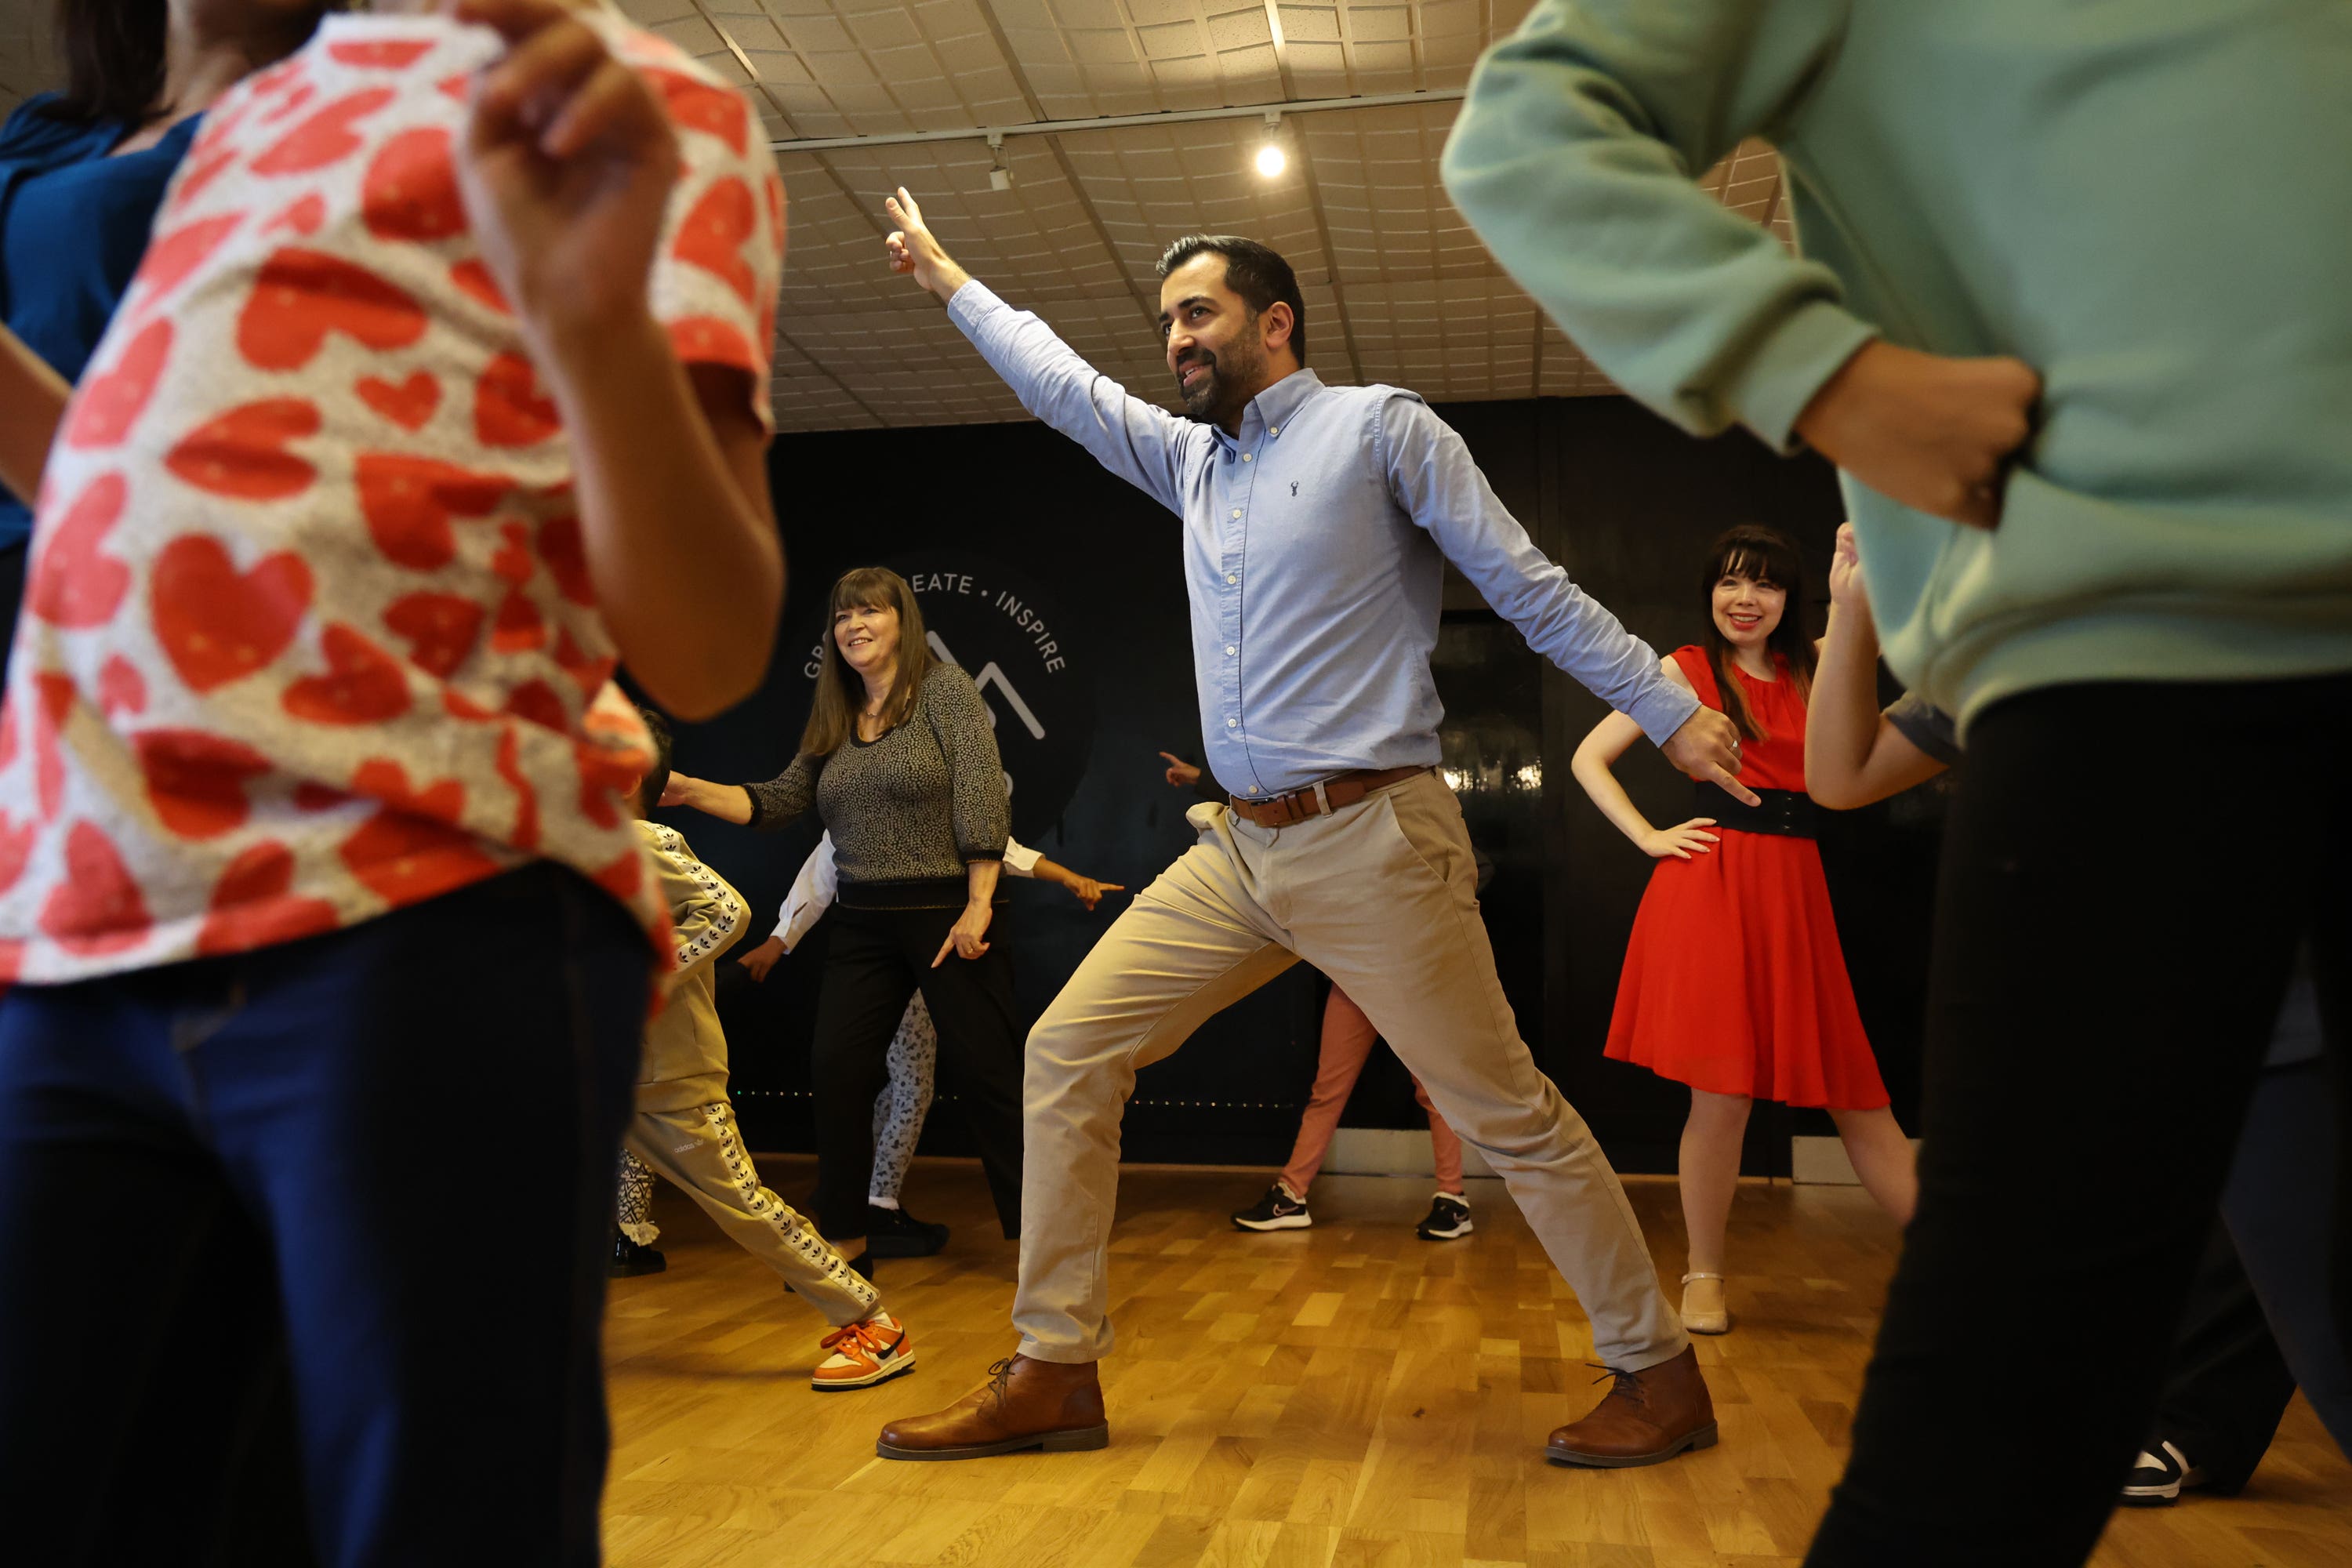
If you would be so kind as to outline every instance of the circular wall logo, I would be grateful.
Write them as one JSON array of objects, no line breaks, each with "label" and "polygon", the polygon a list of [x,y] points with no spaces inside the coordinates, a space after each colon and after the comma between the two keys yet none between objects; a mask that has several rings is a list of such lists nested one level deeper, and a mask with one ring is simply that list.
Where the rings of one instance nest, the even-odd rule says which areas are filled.
[{"label": "circular wall logo", "polygon": [[[922,613],[932,654],[971,675],[991,714],[1010,795],[1013,837],[1033,840],[1047,832],[1065,808],[1087,764],[1096,720],[1092,679],[1075,658],[1065,619],[1032,580],[993,557],[964,552],[923,550],[887,558],[881,563],[908,579]],[[805,638],[802,676],[814,689],[827,628],[820,624]]]}]

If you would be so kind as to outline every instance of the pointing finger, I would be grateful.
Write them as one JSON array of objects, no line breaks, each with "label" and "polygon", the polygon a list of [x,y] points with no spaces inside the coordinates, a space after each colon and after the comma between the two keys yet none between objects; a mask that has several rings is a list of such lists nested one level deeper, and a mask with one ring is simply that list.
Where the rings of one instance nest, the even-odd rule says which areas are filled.
[{"label": "pointing finger", "polygon": [[1761,806],[1760,798],[1738,782],[1737,778],[1718,765],[1709,764],[1709,782],[1715,783],[1736,799],[1749,806]]}]

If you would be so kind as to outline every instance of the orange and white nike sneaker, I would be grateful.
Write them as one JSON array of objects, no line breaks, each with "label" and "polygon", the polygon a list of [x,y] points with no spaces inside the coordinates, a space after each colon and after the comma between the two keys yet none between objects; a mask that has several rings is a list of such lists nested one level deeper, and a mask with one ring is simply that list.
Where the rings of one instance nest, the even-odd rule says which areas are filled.
[{"label": "orange and white nike sneaker", "polygon": [[818,1391],[844,1391],[868,1388],[912,1370],[915,1361],[910,1337],[904,1326],[887,1311],[877,1311],[868,1319],[832,1331],[822,1339],[820,1348],[829,1352],[812,1373],[812,1386]]}]

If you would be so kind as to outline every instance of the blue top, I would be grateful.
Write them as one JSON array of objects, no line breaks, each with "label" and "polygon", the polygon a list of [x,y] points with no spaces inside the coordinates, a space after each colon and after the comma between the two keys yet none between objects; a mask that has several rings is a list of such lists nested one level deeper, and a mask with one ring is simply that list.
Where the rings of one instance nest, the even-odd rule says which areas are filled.
[{"label": "blue top", "polygon": [[[0,128],[0,319],[68,382],[78,380],[138,268],[168,184],[195,133],[200,116],[174,124],[156,146],[110,158],[108,153],[131,129],[113,121],[84,126],[56,120],[41,110],[56,95],[42,95],[21,105]],[[0,549],[24,542],[32,528],[29,506],[0,487]]]},{"label": "blue top", "polygon": [[1438,633],[1444,561],[1451,560],[1535,648],[1662,742],[1696,711],[1696,699],[1662,675],[1658,657],[1543,555],[1491,490],[1460,437],[1413,394],[1385,386],[1328,388],[1308,370],[1288,375],[1251,402],[1236,437],[1135,398],[1093,369],[1035,316],[1013,310],[975,280],[956,291],[950,314],[1029,410],[1181,517],[1202,731],[1209,770],[1235,796],[1280,795],[1350,770],[1436,765],[1442,710],[1428,664]]}]

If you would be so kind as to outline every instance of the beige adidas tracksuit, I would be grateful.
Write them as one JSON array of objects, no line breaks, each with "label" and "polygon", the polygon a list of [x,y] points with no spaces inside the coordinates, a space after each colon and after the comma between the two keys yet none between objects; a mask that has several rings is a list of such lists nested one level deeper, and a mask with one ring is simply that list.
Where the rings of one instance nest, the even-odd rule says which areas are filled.
[{"label": "beige adidas tracksuit", "polygon": [[[688,1193],[737,1242],[767,1264],[836,1327],[865,1320],[880,1309],[877,1289],[827,1245],[812,1225],[766,1188],[739,1137],[728,1096],[729,1052],[715,1005],[715,963],[746,930],[748,909],[735,889],[697,858],[681,835],[668,826],[640,819],[637,825],[657,870],[675,928],[678,967],[663,1010],[648,1028],[625,1146],[638,1160]],[[634,1240],[651,1242],[651,1226],[626,1224]]]}]

